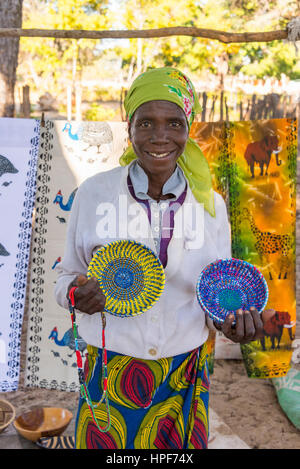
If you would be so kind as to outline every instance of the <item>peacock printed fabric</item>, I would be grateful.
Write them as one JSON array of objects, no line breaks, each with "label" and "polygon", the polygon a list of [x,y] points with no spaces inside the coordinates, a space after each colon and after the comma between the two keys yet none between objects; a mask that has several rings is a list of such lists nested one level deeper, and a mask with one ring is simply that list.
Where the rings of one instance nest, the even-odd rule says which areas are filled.
[{"label": "peacock printed fabric", "polygon": [[[108,369],[108,380],[107,387],[110,404],[110,417],[111,425],[108,432],[100,432],[94,423],[85,399],[80,399],[76,421],[75,438],[75,448],[80,449],[201,449],[207,448],[208,432],[208,413],[209,381],[206,357],[207,353],[206,344],[192,351],[175,357],[156,360],[139,359],[107,351]],[[101,383],[102,363],[102,350],[88,345],[88,353],[84,368],[85,378],[93,404],[97,405],[103,392]],[[108,419],[106,405],[102,403],[94,410],[99,425],[104,428]]]},{"label": "peacock printed fabric", "polygon": [[246,261],[256,266],[263,275],[268,285],[269,297],[266,309],[273,309],[265,315],[264,339],[240,347],[218,334],[214,343],[211,339],[211,362],[214,358],[243,358],[248,377],[270,378],[283,376],[289,371],[292,353],[292,342],[295,336],[296,314],[296,263],[295,252],[297,135],[297,119],[272,119],[272,120],[213,123],[194,123],[192,127],[192,137],[196,140],[208,160],[212,174],[214,189],[222,194],[227,203],[231,226],[232,248],[232,256]]},{"label": "peacock printed fabric", "polygon": [[[118,165],[118,160],[127,145],[127,123],[107,122],[71,122],[46,120],[45,125],[41,127],[40,138],[41,142],[37,170],[37,190],[35,204],[36,214],[33,232],[31,257],[32,261],[29,291],[29,311],[27,341],[25,384],[30,387],[75,391],[79,390],[74,338],[68,313],[56,303],[53,292],[57,276],[54,269],[60,263],[64,252],[67,224],[72,208],[73,201],[78,187],[85,179],[99,172],[106,171]],[[79,336],[78,347],[83,357],[86,352],[86,342]]]},{"label": "peacock printed fabric", "polygon": [[20,368],[21,342],[22,325],[25,305],[26,286],[29,261],[33,211],[36,187],[36,169],[39,145],[39,121],[32,119],[22,119],[0,118],[0,213],[2,218],[1,222],[0,245],[0,282],[1,304],[0,339],[0,392],[6,392],[18,390]]}]

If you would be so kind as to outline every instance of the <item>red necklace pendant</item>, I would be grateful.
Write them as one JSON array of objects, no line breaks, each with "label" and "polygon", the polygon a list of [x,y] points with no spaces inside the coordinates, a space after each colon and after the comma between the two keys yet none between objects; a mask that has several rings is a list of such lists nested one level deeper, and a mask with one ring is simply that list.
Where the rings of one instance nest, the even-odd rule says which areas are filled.
[{"label": "red necklace pendant", "polygon": [[[92,419],[99,431],[103,433],[107,432],[110,428],[111,422],[109,404],[107,393],[108,378],[107,369],[107,352],[105,346],[105,335],[106,319],[105,314],[101,311],[102,327],[102,379],[103,393],[101,398],[97,404],[93,404],[91,400],[84,376],[82,356],[78,347],[78,330],[76,322],[75,307],[75,299],[74,295],[75,291],[78,287],[71,287],[69,294],[69,311],[71,316],[72,326],[74,336],[76,357],[80,387],[81,387],[81,396],[85,399],[90,411]],[[95,416],[94,408],[97,408],[103,401],[105,402],[107,417],[107,425],[104,427],[100,427]]]}]

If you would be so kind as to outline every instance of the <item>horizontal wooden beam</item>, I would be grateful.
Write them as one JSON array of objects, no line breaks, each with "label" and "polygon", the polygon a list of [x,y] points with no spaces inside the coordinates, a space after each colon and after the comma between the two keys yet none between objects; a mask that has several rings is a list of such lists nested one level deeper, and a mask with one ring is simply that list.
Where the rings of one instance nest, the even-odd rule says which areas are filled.
[{"label": "horizontal wooden beam", "polygon": [[89,39],[104,39],[109,38],[113,39],[132,38],[154,38],[174,36],[189,36],[215,40],[226,43],[261,42],[269,42],[275,40],[280,40],[285,39],[289,36],[286,30],[280,30],[264,32],[255,32],[233,33],[216,30],[193,27],[169,27],[165,28],[140,30],[100,30],[96,31],[86,30],[59,30],[35,29],[0,28],[0,37],[46,37],[53,38],[76,39],[86,38]]}]

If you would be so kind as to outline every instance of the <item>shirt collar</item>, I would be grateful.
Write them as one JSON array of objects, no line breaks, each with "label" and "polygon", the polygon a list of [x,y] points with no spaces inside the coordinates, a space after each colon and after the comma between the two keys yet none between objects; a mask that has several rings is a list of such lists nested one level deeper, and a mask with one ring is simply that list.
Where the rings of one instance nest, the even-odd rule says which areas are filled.
[{"label": "shirt collar", "polygon": [[[151,198],[147,193],[149,184],[147,175],[143,169],[138,163],[136,159],[132,164],[129,169],[129,173],[134,192],[136,196],[140,199],[146,200],[150,200]],[[162,195],[170,194],[174,196],[167,200],[176,200],[182,193],[186,187],[186,181],[183,173],[180,167],[177,165],[175,170],[168,180],[165,183],[162,190]]]}]

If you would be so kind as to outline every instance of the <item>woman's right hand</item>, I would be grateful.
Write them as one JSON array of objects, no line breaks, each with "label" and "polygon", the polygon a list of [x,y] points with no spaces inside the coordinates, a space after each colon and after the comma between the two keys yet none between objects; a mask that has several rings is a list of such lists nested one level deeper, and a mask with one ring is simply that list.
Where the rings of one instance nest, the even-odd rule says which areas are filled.
[{"label": "woman's right hand", "polygon": [[69,292],[71,288],[75,286],[77,287],[74,294],[75,304],[75,308],[84,313],[91,315],[98,312],[102,312],[104,309],[106,301],[106,297],[102,292],[99,286],[97,279],[93,277],[89,279],[83,275],[79,275],[71,282],[68,288],[67,298],[69,299]]}]

